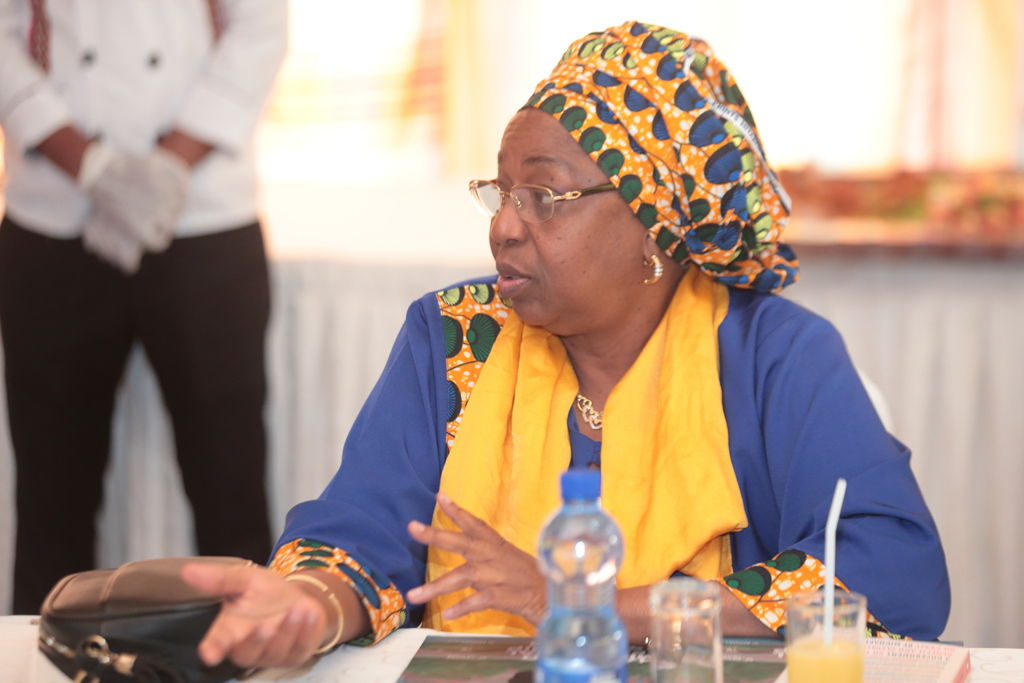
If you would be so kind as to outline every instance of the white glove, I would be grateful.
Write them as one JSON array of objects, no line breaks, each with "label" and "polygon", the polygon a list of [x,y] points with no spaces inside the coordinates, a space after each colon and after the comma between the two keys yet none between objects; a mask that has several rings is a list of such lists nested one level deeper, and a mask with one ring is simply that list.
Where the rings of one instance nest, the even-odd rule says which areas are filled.
[{"label": "white glove", "polygon": [[83,156],[78,182],[92,197],[93,210],[83,230],[83,240],[88,248],[101,258],[131,272],[137,271],[139,257],[129,256],[139,249],[156,252],[163,251],[171,242],[176,224],[186,202],[191,174],[190,166],[175,154],[159,147],[142,157],[125,154],[100,143],[92,142]]},{"label": "white glove", "polygon": [[102,260],[118,268],[126,275],[131,275],[138,271],[143,253],[145,249],[139,238],[131,228],[121,222],[121,217],[115,214],[109,213],[101,206],[94,206],[93,211],[83,228],[82,237],[84,248]]}]

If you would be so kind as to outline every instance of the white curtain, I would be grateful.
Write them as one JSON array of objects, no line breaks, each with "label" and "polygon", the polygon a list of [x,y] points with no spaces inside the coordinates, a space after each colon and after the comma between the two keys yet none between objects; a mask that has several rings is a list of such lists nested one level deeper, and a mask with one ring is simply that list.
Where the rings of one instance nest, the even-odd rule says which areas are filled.
[{"label": "white curtain", "polygon": [[[804,280],[787,295],[830,319],[842,333],[857,366],[881,388],[893,412],[894,432],[914,450],[913,466],[943,538],[953,586],[953,611],[945,636],[975,646],[1024,647],[1024,595],[1014,570],[1024,564],[1024,309],[1024,268],[1012,261],[929,258],[845,258],[804,255]],[[371,266],[321,261],[276,261],[272,266],[274,299],[268,349],[270,392],[267,410],[270,453],[268,480],[275,533],[292,504],[316,496],[337,468],[345,435],[382,367],[410,302],[425,292],[483,272],[472,268]],[[191,521],[173,460],[172,438],[155,381],[141,352],[133,354],[116,409],[114,454],[100,526],[100,562],[111,567],[132,559],[192,553]],[[6,420],[0,420],[0,605],[9,606],[13,535],[13,469]]]}]

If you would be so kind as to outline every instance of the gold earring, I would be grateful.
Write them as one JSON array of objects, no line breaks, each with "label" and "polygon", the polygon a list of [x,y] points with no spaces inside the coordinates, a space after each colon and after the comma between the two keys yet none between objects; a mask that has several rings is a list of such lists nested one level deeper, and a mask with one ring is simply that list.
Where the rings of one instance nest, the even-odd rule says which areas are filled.
[{"label": "gold earring", "polygon": [[642,264],[646,267],[650,267],[653,266],[654,270],[653,277],[643,280],[644,285],[652,285],[659,281],[664,272],[664,267],[656,253],[652,254],[649,260],[644,260]]}]

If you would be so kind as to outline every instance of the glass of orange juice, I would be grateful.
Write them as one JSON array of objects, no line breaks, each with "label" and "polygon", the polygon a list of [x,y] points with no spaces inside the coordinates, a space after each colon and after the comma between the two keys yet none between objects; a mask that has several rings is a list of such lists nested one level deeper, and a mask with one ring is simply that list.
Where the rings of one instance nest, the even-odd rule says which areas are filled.
[{"label": "glass of orange juice", "polygon": [[863,683],[866,628],[866,598],[861,594],[844,592],[837,589],[834,596],[831,644],[825,645],[825,615],[823,591],[795,594],[787,599],[786,646],[789,683]]}]

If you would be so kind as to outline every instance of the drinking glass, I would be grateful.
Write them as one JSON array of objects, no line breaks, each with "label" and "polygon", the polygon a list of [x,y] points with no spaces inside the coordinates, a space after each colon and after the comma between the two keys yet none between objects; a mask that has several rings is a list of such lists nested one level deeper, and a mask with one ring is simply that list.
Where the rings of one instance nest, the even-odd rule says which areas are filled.
[{"label": "drinking glass", "polygon": [[687,577],[681,577],[655,584],[650,593],[651,631],[650,637],[651,675],[654,683],[722,683],[723,672],[720,589],[718,583],[710,583]]},{"label": "drinking glass", "polygon": [[867,603],[863,595],[835,590],[832,622],[832,643],[826,647],[824,641],[825,612],[823,591],[796,594],[788,598],[786,604],[786,644],[789,683],[819,683],[826,680],[832,683],[863,683]]}]

